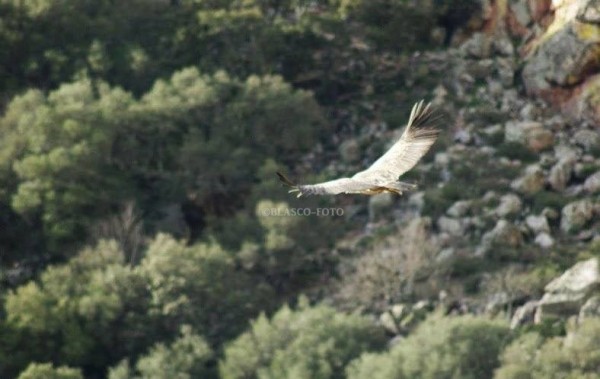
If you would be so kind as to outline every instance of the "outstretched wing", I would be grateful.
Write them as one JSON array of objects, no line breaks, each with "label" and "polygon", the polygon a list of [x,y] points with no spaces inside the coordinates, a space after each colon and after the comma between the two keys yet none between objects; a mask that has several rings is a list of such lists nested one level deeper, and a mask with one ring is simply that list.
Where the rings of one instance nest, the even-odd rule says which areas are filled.
[{"label": "outstretched wing", "polygon": [[381,185],[388,183],[397,181],[400,176],[413,168],[416,164],[430,148],[437,138],[439,131],[431,125],[432,113],[430,109],[430,104],[424,105],[424,101],[420,101],[413,106],[407,125],[400,139],[382,156],[367,169],[356,174],[351,178],[363,182],[374,183]]},{"label": "outstretched wing", "polygon": [[289,192],[298,192],[298,198],[302,195],[335,195],[343,193],[354,194],[372,194],[384,191],[400,194],[404,191],[414,187],[407,183],[398,182],[400,176],[415,166],[422,157],[430,148],[440,132],[432,126],[432,113],[430,109],[430,104],[425,105],[422,100],[413,106],[406,128],[401,137],[390,149],[367,169],[356,174],[350,178],[343,178],[313,185],[296,185],[281,173],[277,173],[281,181],[286,185],[292,188]]},{"label": "outstretched wing", "polygon": [[277,174],[282,183],[292,188],[291,192],[298,192],[298,198],[302,195],[335,195],[345,193],[362,193],[373,188],[373,185],[350,178],[342,178],[317,184],[305,185],[297,185],[281,173],[277,172]]}]

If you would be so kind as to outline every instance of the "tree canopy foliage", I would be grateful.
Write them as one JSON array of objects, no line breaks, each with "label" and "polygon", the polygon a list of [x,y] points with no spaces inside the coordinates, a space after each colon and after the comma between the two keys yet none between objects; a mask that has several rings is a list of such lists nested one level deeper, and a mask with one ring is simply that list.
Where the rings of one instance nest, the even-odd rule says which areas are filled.
[{"label": "tree canopy foliage", "polygon": [[382,354],[366,354],[353,362],[347,370],[348,378],[355,379],[368,377],[379,379],[391,379],[416,378],[423,379],[446,378],[451,379],[466,378],[488,378],[492,376],[495,368],[499,365],[499,354],[508,340],[508,326],[503,322],[469,316],[450,318],[435,317],[427,320],[420,325],[415,332],[396,344],[390,351]]},{"label": "tree canopy foliage", "polygon": [[127,360],[123,361],[109,370],[108,379],[159,379],[166,378],[187,379],[212,377],[214,373],[208,365],[214,355],[206,341],[200,336],[193,333],[189,326],[185,325],[181,329],[181,335],[168,346],[162,343],[155,344],[147,354],[141,357],[135,365],[135,370],[131,368]]},{"label": "tree canopy foliage", "polygon": [[317,105],[308,92],[294,90],[278,77],[250,77],[244,81],[233,79],[223,72],[203,76],[193,67],[176,73],[167,81],[158,81],[151,90],[139,100],[123,90],[85,78],[44,95],[40,90],[31,90],[11,101],[0,123],[0,154],[6,163],[0,171],[0,179],[3,189],[1,201],[8,205],[29,224],[39,225],[48,249],[55,252],[78,241],[87,234],[92,226],[128,201],[137,200],[145,214],[158,214],[163,204],[191,201],[201,214],[226,215],[243,207],[245,198],[257,180],[256,173],[268,157],[283,156],[293,159],[314,144],[323,125],[323,119]]},{"label": "tree canopy foliage", "polygon": [[[272,295],[269,286],[236,269],[230,255],[215,244],[186,246],[165,235],[159,235],[150,244],[139,266],[133,267],[125,262],[123,253],[115,241],[103,241],[93,248],[87,248],[67,263],[50,267],[43,272],[39,280],[29,282],[8,293],[6,300],[6,333],[11,332],[6,344],[14,343],[13,348],[27,340],[32,344],[30,350],[21,353],[4,369],[9,371],[28,360],[60,362],[95,372],[114,364],[124,357],[137,357],[152,343],[172,338],[181,332],[182,340],[173,343],[170,348],[177,357],[179,349],[191,349],[203,362],[212,358],[208,345],[204,348],[203,335],[216,346],[241,332],[249,319],[268,306]],[[136,367],[142,373],[151,371],[152,362],[168,353],[165,346],[158,344],[146,359],[140,359]],[[197,371],[196,363],[192,362],[186,370]]]},{"label": "tree canopy foliage", "polygon": [[546,339],[534,332],[525,334],[511,343],[502,354],[502,365],[495,373],[494,379],[531,379],[546,378],[550,379],[567,378],[596,378],[598,374],[598,365],[600,361],[600,355],[596,347],[600,341],[600,319],[586,319],[578,326],[571,329],[566,337],[554,337]]},{"label": "tree canopy foliage", "polygon": [[290,377],[297,378],[311,378],[326,379],[343,378],[343,369],[348,362],[364,351],[380,348],[383,341],[381,331],[366,318],[355,314],[349,315],[338,313],[334,309],[324,305],[313,307],[308,306],[306,299],[301,299],[298,308],[293,310],[286,306],[276,312],[270,320],[264,315],[253,321],[250,330],[240,336],[225,348],[224,358],[219,367],[222,378],[229,379],[254,378],[258,379]]},{"label": "tree canopy foliage", "polygon": [[83,379],[82,372],[81,374],[80,370],[62,366],[56,368],[50,363],[45,364],[41,364],[31,363],[27,368],[27,369],[20,374],[17,379],[36,379],[40,378],[49,379]]}]

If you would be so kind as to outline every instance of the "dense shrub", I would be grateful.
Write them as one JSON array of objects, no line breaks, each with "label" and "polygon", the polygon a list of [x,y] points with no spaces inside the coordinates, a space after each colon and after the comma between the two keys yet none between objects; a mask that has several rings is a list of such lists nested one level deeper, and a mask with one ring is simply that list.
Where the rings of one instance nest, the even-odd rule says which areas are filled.
[{"label": "dense shrub", "polygon": [[[80,367],[87,371],[98,371],[127,357],[134,359],[156,341],[168,341],[178,334],[183,324],[188,324],[211,343],[217,345],[243,331],[248,320],[258,314],[259,310],[269,309],[272,302],[272,292],[266,284],[239,271],[230,255],[216,244],[186,246],[165,235],[159,235],[150,244],[139,266],[135,267],[126,264],[116,242],[102,242],[94,248],[88,248],[65,264],[50,267],[42,273],[38,282],[32,281],[9,293],[6,299],[6,324],[0,322],[0,336],[6,336],[4,342],[9,349],[19,345],[28,346],[19,354],[15,354],[10,365],[0,369],[11,372],[27,361],[49,361]],[[202,345],[189,329],[184,329],[180,342],[170,346],[176,350],[191,345]],[[149,361],[141,359],[136,366],[138,371],[143,372]],[[153,357],[167,354],[159,344],[153,351]],[[9,353],[0,348],[0,357]],[[197,368],[192,365],[189,369],[195,372]]]},{"label": "dense shrub", "polygon": [[366,351],[381,348],[383,343],[382,333],[369,319],[355,314],[338,313],[334,309],[324,305],[309,306],[306,299],[301,299],[297,309],[293,310],[285,306],[269,319],[264,315],[252,322],[251,329],[226,346],[223,359],[219,365],[222,379],[268,379],[285,378],[326,379],[343,378],[344,368],[348,362]]},{"label": "dense shrub", "polygon": [[413,333],[393,347],[390,351],[382,354],[366,354],[351,363],[347,371],[348,379],[370,378],[375,379],[457,379],[475,379],[491,377],[495,368],[499,365],[498,356],[508,338],[508,326],[503,322],[468,316],[445,318],[434,316],[421,324]]},{"label": "dense shrub", "polygon": [[364,251],[360,250],[359,256],[342,266],[339,284],[336,296],[338,302],[344,307],[352,309],[365,309],[382,311],[392,304],[412,298],[415,283],[428,274],[433,265],[433,256],[436,251],[436,244],[430,239],[429,230],[429,222],[425,219],[416,219],[407,225],[397,229],[393,234],[375,242]]},{"label": "dense shrub", "polygon": [[229,254],[216,244],[200,244],[188,246],[166,235],[158,235],[149,247],[137,270],[147,281],[152,297],[152,308],[161,321],[161,325],[172,335],[176,334],[182,324],[189,324],[201,335],[205,336],[209,342],[217,344],[235,336],[245,329],[247,320],[258,314],[259,310],[268,310],[272,302],[272,290],[264,283],[236,269],[235,262]]},{"label": "dense shrub", "polygon": [[436,22],[432,9],[424,7],[420,3],[403,0],[379,0],[375,1],[353,0],[342,0],[340,8],[341,12],[349,17],[358,21],[367,27],[367,34],[376,45],[384,49],[397,49],[414,50],[431,44],[430,33]]},{"label": "dense shrub", "polygon": [[84,378],[80,370],[71,368],[64,366],[54,368],[51,363],[43,364],[31,363],[27,368],[27,369],[20,374],[17,379],[38,379],[42,378],[47,379],[82,379]]},{"label": "dense shrub", "polygon": [[517,142],[502,142],[497,148],[496,154],[500,156],[504,156],[511,159],[519,160],[525,162],[532,162],[537,160],[537,154],[528,149],[525,145]]},{"label": "dense shrub", "polygon": [[95,247],[86,249],[66,264],[50,267],[43,272],[38,282],[30,282],[9,293],[6,299],[6,318],[12,329],[12,338],[20,339],[22,353],[32,361],[51,361],[80,367],[99,369],[125,355],[136,355],[156,336],[153,332],[157,324],[150,313],[150,298],[145,279],[129,267],[124,265],[122,253],[114,243],[104,242]]},{"label": "dense shrub", "polygon": [[566,337],[556,337],[545,340],[536,333],[525,334],[509,345],[503,353],[501,359],[502,365],[495,373],[494,379],[543,379],[576,378],[589,379],[598,377],[598,366],[600,362],[600,355],[598,348],[600,341],[600,319],[587,319],[568,333]]},{"label": "dense shrub", "polygon": [[166,378],[181,379],[189,379],[200,378],[207,379],[214,376],[214,370],[208,365],[213,356],[211,349],[203,338],[193,333],[189,326],[182,326],[181,335],[169,345],[161,343],[154,345],[147,354],[141,357],[137,362],[134,369],[130,367],[127,360],[123,361],[118,365],[109,370],[108,379],[162,379]]}]

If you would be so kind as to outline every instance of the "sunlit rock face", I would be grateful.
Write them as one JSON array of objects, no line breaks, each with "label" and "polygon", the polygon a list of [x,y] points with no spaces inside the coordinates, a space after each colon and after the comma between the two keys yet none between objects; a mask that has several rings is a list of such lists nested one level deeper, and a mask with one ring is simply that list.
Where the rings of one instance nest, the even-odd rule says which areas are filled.
[{"label": "sunlit rock face", "polygon": [[[600,76],[594,75],[600,71],[600,62],[597,58],[600,53],[600,2],[596,0],[553,0],[545,12],[553,20],[546,25],[540,24],[535,28],[534,37],[527,42],[522,51],[525,62],[522,74],[523,82],[529,94],[541,97],[560,108],[568,115],[576,119],[584,118],[592,122],[600,122]],[[537,10],[546,8],[540,6]]]},{"label": "sunlit rock face", "polygon": [[[580,309],[592,295],[596,294],[600,286],[600,275],[597,257],[578,263],[564,273],[559,277],[550,282],[545,288],[545,294],[539,302],[535,318],[537,322],[541,321],[543,318],[548,317],[575,315],[579,313]],[[591,303],[586,309],[595,308]]]}]

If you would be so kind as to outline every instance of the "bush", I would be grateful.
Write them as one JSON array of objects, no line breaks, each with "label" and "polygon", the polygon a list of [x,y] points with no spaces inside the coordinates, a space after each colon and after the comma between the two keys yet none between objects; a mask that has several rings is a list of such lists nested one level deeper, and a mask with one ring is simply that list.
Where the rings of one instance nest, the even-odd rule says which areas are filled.
[{"label": "bush", "polygon": [[600,341],[600,319],[586,319],[580,325],[569,331],[566,337],[556,337],[545,340],[536,333],[529,333],[522,336],[507,347],[501,356],[502,365],[495,373],[494,379],[546,379],[575,378],[590,379],[598,377],[598,367],[600,363],[600,355],[598,348]]},{"label": "bush", "polygon": [[84,379],[84,378],[80,370],[63,366],[55,368],[52,364],[48,363],[44,364],[33,363],[28,366],[26,370],[19,375],[17,379]]},{"label": "bush", "polygon": [[397,344],[388,352],[381,354],[366,354],[351,363],[347,370],[347,379],[360,379],[364,378],[379,379],[453,379],[457,378],[470,379],[489,378],[499,363],[498,355],[507,341],[509,330],[505,323],[471,316],[451,317],[433,316],[418,326],[416,330],[405,339]]},{"label": "bush", "polygon": [[496,154],[500,156],[504,156],[511,159],[519,160],[523,162],[535,162],[538,158],[537,154],[529,150],[527,147],[520,143],[514,142],[505,142],[500,144],[497,148]]},{"label": "bush", "polygon": [[452,182],[448,182],[439,188],[426,189],[424,197],[424,204],[422,213],[435,219],[443,215],[446,211],[453,203],[462,198],[466,198],[465,195],[461,189],[461,187]]},{"label": "bush", "polygon": [[187,246],[162,233],[156,237],[149,247],[137,270],[147,281],[152,297],[152,307],[170,336],[176,334],[182,324],[189,324],[200,334],[206,337],[209,342],[217,344],[233,337],[245,329],[247,320],[258,314],[259,310],[268,310],[272,303],[273,294],[271,288],[264,283],[236,269],[235,262],[230,255],[215,243]]},{"label": "bush", "polygon": [[28,346],[29,342],[29,336],[24,333],[20,333],[19,329],[12,324],[7,322],[2,318],[0,318],[0,340],[3,343],[0,343],[0,377],[5,378],[15,378],[28,364],[32,360],[31,351],[24,351],[23,346]]},{"label": "bush", "polygon": [[9,293],[6,299],[6,317],[13,330],[13,337],[22,339],[21,349],[29,361],[51,361],[91,369],[101,369],[107,365],[115,362],[123,356],[138,354],[155,336],[156,324],[150,313],[150,297],[145,280],[134,270],[123,264],[123,254],[113,242],[103,242],[94,248],[87,248],[66,264],[50,267],[42,273],[39,282],[30,282]]},{"label": "bush", "polygon": [[518,379],[534,379],[531,364],[537,351],[544,341],[537,333],[528,333],[520,337],[511,343],[504,351],[501,358],[502,366],[495,371],[494,379],[507,379],[511,378]]},{"label": "bush", "polygon": [[561,274],[555,265],[545,264],[538,262],[535,267],[522,266],[518,265],[511,265],[490,274],[483,284],[482,290],[487,294],[504,293],[508,295],[511,301],[516,301],[524,299],[529,299],[540,298],[544,292],[544,287],[554,278]]},{"label": "bush", "polygon": [[352,309],[361,308],[382,311],[392,304],[405,300],[413,295],[414,285],[418,280],[427,275],[432,266],[433,256],[436,251],[436,246],[429,236],[429,221],[425,219],[416,219],[383,240],[376,242],[365,251],[359,250],[359,256],[349,263],[349,267],[343,267],[336,297],[342,306]]},{"label": "bush", "polygon": [[[8,348],[19,346],[23,353],[14,356],[14,361],[6,367],[0,366],[0,372],[20,370],[24,363],[34,361],[49,361],[81,367],[87,371],[100,371],[126,357],[134,358],[158,341],[170,340],[180,332],[182,325],[188,324],[215,346],[246,329],[248,320],[257,315],[260,310],[269,310],[274,294],[265,283],[238,270],[232,257],[215,243],[187,246],[165,235],[159,235],[152,241],[138,267],[125,265],[122,252],[114,241],[102,241],[94,248],[88,248],[65,264],[50,267],[42,273],[39,282],[30,282],[9,293],[6,298],[6,324],[0,322],[0,336],[7,336],[4,342]],[[168,348],[158,344],[147,360],[139,360],[136,367],[141,372],[159,358],[168,361],[180,359],[174,350],[178,351],[191,350],[205,361],[211,355],[202,347],[205,343],[187,329],[183,329],[181,338]],[[197,372],[200,364],[190,363],[189,371]],[[0,358],[9,353],[0,348]]]},{"label": "bush", "polygon": [[[245,258],[245,264],[251,263],[257,271],[264,273],[277,289],[284,290],[297,284],[302,285],[318,276],[327,268],[332,268],[337,261],[330,253],[336,239],[342,228],[338,223],[342,217],[319,217],[314,215],[304,216],[285,215],[288,210],[295,209],[286,202],[275,202],[268,200],[260,200],[256,206],[255,215],[263,231],[263,235],[259,245],[258,253],[251,259]],[[310,203],[306,203],[302,205],[304,209],[311,208]],[[273,214],[272,212],[279,212],[279,216]]]},{"label": "bush", "polygon": [[251,329],[226,346],[223,359],[220,363],[219,370],[223,379],[273,379],[282,378],[329,379],[342,378],[346,364],[364,352],[382,347],[384,342],[382,332],[368,319],[359,315],[338,313],[333,308],[323,305],[309,306],[306,299],[301,299],[296,311],[284,306],[270,319],[263,315],[251,323]]},{"label": "bush", "polygon": [[365,25],[368,36],[380,49],[393,50],[401,49],[405,51],[410,51],[430,46],[431,42],[430,35],[436,21],[433,9],[403,0],[378,0],[374,1],[356,0],[343,0],[340,7],[341,12]]},{"label": "bush", "polygon": [[[147,354],[141,357],[136,364],[136,372],[140,375],[135,375],[135,379],[162,379],[167,378],[180,379],[207,378],[214,377],[214,370],[208,366],[213,357],[211,349],[203,338],[193,333],[189,326],[182,326],[180,336],[168,346],[162,343],[154,345]],[[129,366],[128,361],[122,361],[119,365],[110,369],[108,376],[109,379],[130,379],[134,378],[133,371]]]},{"label": "bush", "polygon": [[530,196],[526,200],[532,204],[532,213],[540,213],[544,208],[548,207],[560,212],[565,205],[569,203],[570,199],[567,198],[562,194],[550,191],[542,190]]}]

